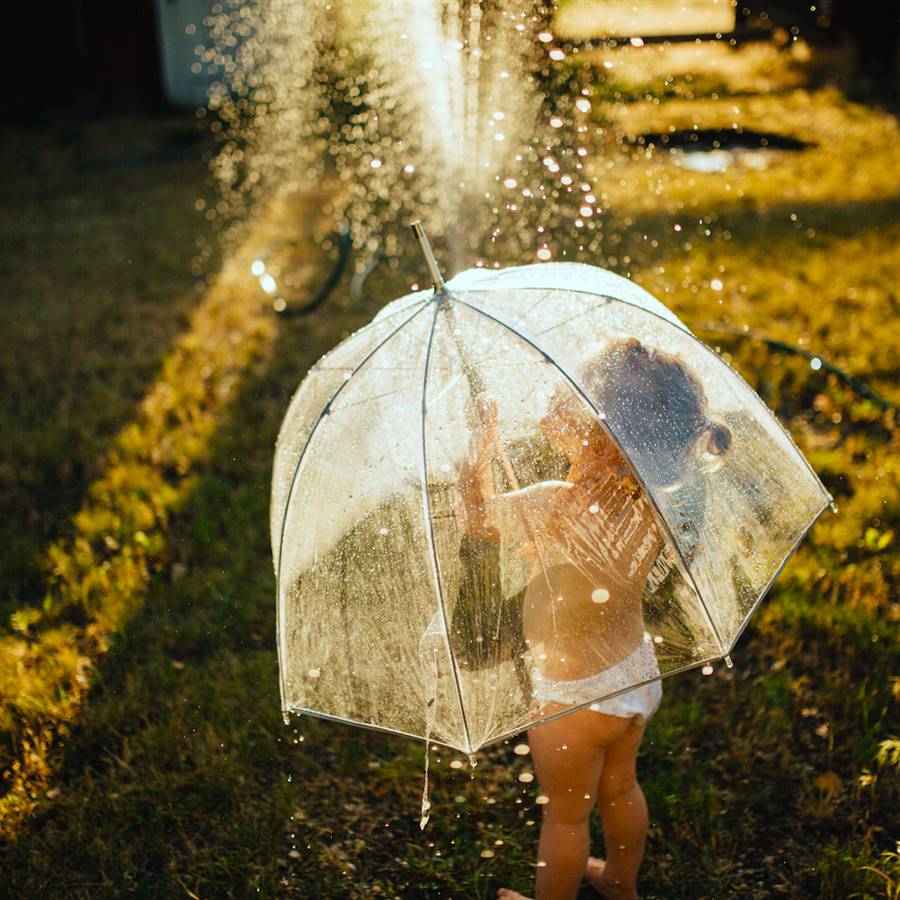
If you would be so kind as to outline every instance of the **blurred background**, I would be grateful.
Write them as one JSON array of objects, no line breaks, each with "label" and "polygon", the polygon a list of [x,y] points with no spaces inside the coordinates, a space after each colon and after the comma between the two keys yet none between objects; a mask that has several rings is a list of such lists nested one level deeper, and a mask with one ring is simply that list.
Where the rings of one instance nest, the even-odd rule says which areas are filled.
[{"label": "blurred background", "polygon": [[418,831],[422,744],[305,718],[284,726],[279,712],[268,508],[273,443],[290,397],[312,364],[390,300],[426,281],[408,223],[423,219],[445,271],[553,260],[586,261],[632,278],[666,303],[766,399],[837,500],[838,513],[823,515],[778,579],[735,652],[736,669],[670,677],[640,758],[652,824],[642,884],[645,897],[895,897],[900,889],[897,576],[900,224],[898,2],[675,0],[368,2],[64,0],[49,5],[17,4],[6,12],[0,157],[6,183],[0,242],[5,301],[0,309],[0,896],[492,896],[501,884],[530,891],[540,815],[524,738],[485,750],[476,769],[445,750],[433,754],[432,822]]}]

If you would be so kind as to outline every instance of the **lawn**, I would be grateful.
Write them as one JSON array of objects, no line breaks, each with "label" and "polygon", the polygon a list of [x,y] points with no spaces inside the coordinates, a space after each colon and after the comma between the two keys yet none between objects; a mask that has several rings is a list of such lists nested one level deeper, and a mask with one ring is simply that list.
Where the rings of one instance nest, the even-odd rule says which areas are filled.
[{"label": "lawn", "polygon": [[[314,362],[373,313],[349,301],[349,274],[314,316],[280,320],[248,271],[254,250],[279,233],[290,211],[273,208],[243,245],[216,253],[203,143],[189,117],[116,119],[7,132],[1,142],[13,199],[0,219],[7,298],[3,311],[2,572],[0,604],[0,896],[106,896],[491,897],[500,884],[530,891],[540,816],[536,784],[518,780],[531,763],[508,742],[481,752],[475,770],[457,753],[432,752],[432,817],[424,833],[417,827],[424,755],[421,743],[307,718],[281,723],[274,641],[274,588],[268,531],[268,490],[275,436],[291,393]],[[838,512],[824,514],[779,578],[734,653],[736,668],[667,678],[663,705],[650,726],[639,764],[652,824],[641,889],[646,897],[897,897],[900,754],[897,585],[900,518],[898,375],[900,252],[900,130],[893,115],[852,101],[793,56],[747,48],[705,79],[654,79],[653,63],[619,73],[599,56],[578,64],[598,70],[594,108],[604,236],[596,254],[579,256],[577,239],[557,235],[568,255],[624,273],[662,298],[753,385],[780,417],[838,502]],[[735,127],[796,138],[804,150],[775,152],[767,169],[738,165],[723,173],[691,171],[639,135]],[[298,252],[314,267],[318,251],[310,235],[327,230],[320,195],[306,197],[307,239]],[[401,276],[369,278],[376,306],[404,289]],[[863,381],[876,396],[866,396],[846,378]]]}]

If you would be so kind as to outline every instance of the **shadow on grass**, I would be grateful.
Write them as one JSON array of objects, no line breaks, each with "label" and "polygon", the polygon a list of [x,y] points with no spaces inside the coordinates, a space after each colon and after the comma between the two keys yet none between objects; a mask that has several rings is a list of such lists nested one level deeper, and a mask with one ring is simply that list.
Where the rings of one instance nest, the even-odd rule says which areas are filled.
[{"label": "shadow on grass", "polygon": [[[0,139],[0,160],[8,177],[7,212],[0,220],[0,272],[8,292],[0,317],[0,380],[5,385],[0,425],[5,437],[0,455],[0,623],[17,607],[41,601],[44,577],[40,563],[47,545],[65,534],[111,441],[155,379],[161,363],[202,295],[196,292],[190,266],[198,250],[196,239],[211,236],[193,204],[209,189],[207,168],[201,153],[209,142],[192,115],[62,121],[48,129],[13,128]],[[141,165],[116,166],[119,157],[137,160]]]}]

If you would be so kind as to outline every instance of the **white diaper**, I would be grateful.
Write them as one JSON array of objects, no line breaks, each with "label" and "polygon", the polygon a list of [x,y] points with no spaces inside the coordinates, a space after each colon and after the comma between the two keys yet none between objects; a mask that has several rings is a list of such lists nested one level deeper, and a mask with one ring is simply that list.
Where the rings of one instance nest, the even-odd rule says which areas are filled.
[{"label": "white diaper", "polygon": [[571,705],[581,705],[605,696],[630,684],[655,678],[655,680],[606,700],[590,703],[589,709],[608,715],[626,718],[634,718],[639,725],[649,720],[659,707],[662,696],[662,688],[659,678],[660,672],[653,646],[643,641],[638,648],[618,663],[592,676],[573,680],[560,680],[548,678],[536,670],[532,670],[533,697],[538,700]]}]

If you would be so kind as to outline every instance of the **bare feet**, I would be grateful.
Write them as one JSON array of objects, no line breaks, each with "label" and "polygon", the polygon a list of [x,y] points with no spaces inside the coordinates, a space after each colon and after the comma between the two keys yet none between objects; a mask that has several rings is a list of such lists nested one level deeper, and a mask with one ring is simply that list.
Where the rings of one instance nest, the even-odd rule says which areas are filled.
[{"label": "bare feet", "polygon": [[597,893],[608,900],[638,900],[636,889],[624,887],[616,881],[607,877],[605,872],[606,860],[589,856],[585,871],[585,877]]},{"label": "bare feet", "polygon": [[529,900],[529,898],[524,897],[524,895],[506,888],[500,888],[497,892],[498,900]]}]

